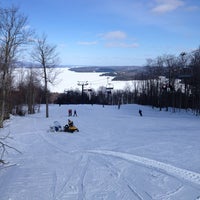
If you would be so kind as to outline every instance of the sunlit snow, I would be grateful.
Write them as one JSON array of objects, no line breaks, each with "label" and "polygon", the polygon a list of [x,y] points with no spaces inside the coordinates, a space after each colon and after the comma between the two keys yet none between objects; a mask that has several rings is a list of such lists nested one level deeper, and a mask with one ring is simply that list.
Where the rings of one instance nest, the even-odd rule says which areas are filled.
[{"label": "sunlit snow", "polygon": [[58,68],[60,72],[58,75],[54,85],[49,85],[50,90],[53,92],[59,92],[61,93],[65,91],[65,90],[76,89],[78,89],[77,88],[81,90],[81,86],[78,85],[79,81],[81,83],[86,83],[87,81],[88,85],[87,84],[86,89],[92,89],[96,90],[100,88],[98,87],[107,87],[107,85],[112,85],[114,89],[118,90],[126,88],[128,86],[133,87],[133,85],[134,81],[112,81],[112,78],[114,77],[103,76],[99,76],[103,74],[102,73],[90,72],[85,73],[87,72],[82,73],[78,72],[70,71],[69,68]]},{"label": "sunlit snow", "polygon": [[[195,200],[200,199],[200,137],[199,130],[200,128],[199,117],[195,116],[189,111],[183,110],[175,113],[162,111],[147,106],[133,105],[122,105],[120,109],[116,106],[88,105],[50,105],[50,117],[45,119],[45,106],[41,106],[41,112],[23,117],[12,116],[10,120],[6,121],[3,129],[0,129],[1,136],[8,134],[7,144],[18,149],[21,153],[16,152],[10,148],[4,158],[7,164],[0,167],[0,200],[71,200],[75,199],[97,200],[101,199],[108,200]],[[48,130],[54,121],[59,121],[63,127],[68,120],[67,112],[69,108],[73,110],[77,110],[78,117],[70,117],[74,122],[80,131],[75,133],[51,132]],[[144,115],[141,117],[138,112],[140,108]]]}]

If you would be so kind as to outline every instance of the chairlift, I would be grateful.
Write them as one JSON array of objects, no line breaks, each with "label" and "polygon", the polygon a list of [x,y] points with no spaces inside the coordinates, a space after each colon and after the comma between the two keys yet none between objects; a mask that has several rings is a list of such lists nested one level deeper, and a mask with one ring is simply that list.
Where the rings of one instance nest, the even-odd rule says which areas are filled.
[{"label": "chairlift", "polygon": [[114,88],[113,84],[110,84],[106,86],[106,90],[110,90],[114,89]]},{"label": "chairlift", "polygon": [[[88,93],[89,93],[93,91],[91,87],[92,86],[88,86],[84,88],[84,91]],[[87,85],[88,85],[88,84],[87,83]],[[90,83],[90,85],[91,85],[91,84]]]},{"label": "chairlift", "polygon": [[107,77],[107,81],[106,90],[109,95],[114,88],[114,85],[113,84],[109,82],[109,77]]},{"label": "chairlift", "polygon": [[86,88],[85,87],[84,92],[91,92],[94,91],[90,88]]},{"label": "chairlift", "polygon": [[88,87],[84,88],[84,92],[86,92],[86,93],[89,98],[89,100],[91,100],[92,92],[93,91],[91,87],[90,86],[86,86]]},{"label": "chairlift", "polygon": [[109,83],[108,85],[107,83],[106,90],[107,94],[111,94],[113,89],[114,89],[114,88],[113,84]]}]

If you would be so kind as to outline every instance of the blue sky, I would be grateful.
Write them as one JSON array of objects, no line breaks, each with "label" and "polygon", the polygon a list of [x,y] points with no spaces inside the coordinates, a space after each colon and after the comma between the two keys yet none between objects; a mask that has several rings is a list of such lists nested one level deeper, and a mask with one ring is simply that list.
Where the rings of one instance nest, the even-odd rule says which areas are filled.
[{"label": "blue sky", "polygon": [[140,65],[142,66],[146,64],[146,59],[164,55],[165,54],[171,54],[177,56],[184,51],[189,52],[199,47],[200,43],[200,0],[2,0],[0,6],[15,5],[19,7],[21,12],[28,16],[30,27],[36,30],[39,35],[45,33],[50,43],[57,45],[57,50],[61,60],[61,64],[72,65],[102,65],[106,66],[113,65]]}]

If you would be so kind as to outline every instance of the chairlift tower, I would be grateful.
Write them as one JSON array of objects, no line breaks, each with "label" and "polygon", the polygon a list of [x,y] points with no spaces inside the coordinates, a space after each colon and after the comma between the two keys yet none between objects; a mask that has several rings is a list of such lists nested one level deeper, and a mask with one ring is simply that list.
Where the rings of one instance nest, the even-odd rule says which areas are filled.
[{"label": "chairlift tower", "polygon": [[84,86],[87,86],[88,85],[88,81],[78,81],[78,86],[81,86],[82,88],[82,105],[84,102],[84,98],[83,94],[84,90]]},{"label": "chairlift tower", "polygon": [[113,84],[109,82],[109,77],[107,77],[107,83],[106,88],[107,94],[111,94],[111,92],[114,88]]},{"label": "chairlift tower", "polygon": [[109,82],[109,77],[107,77],[107,82],[106,89],[108,104],[110,101],[112,105],[112,99],[113,101],[112,95],[112,91],[114,88],[113,84]]}]

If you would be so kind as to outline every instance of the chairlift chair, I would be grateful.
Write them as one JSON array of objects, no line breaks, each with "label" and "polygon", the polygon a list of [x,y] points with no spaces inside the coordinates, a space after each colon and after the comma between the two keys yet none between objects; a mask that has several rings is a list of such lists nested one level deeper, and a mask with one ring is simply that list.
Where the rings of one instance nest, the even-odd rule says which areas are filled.
[{"label": "chairlift chair", "polygon": [[113,84],[109,83],[108,83],[106,87],[107,94],[111,94],[111,93],[114,88]]}]

